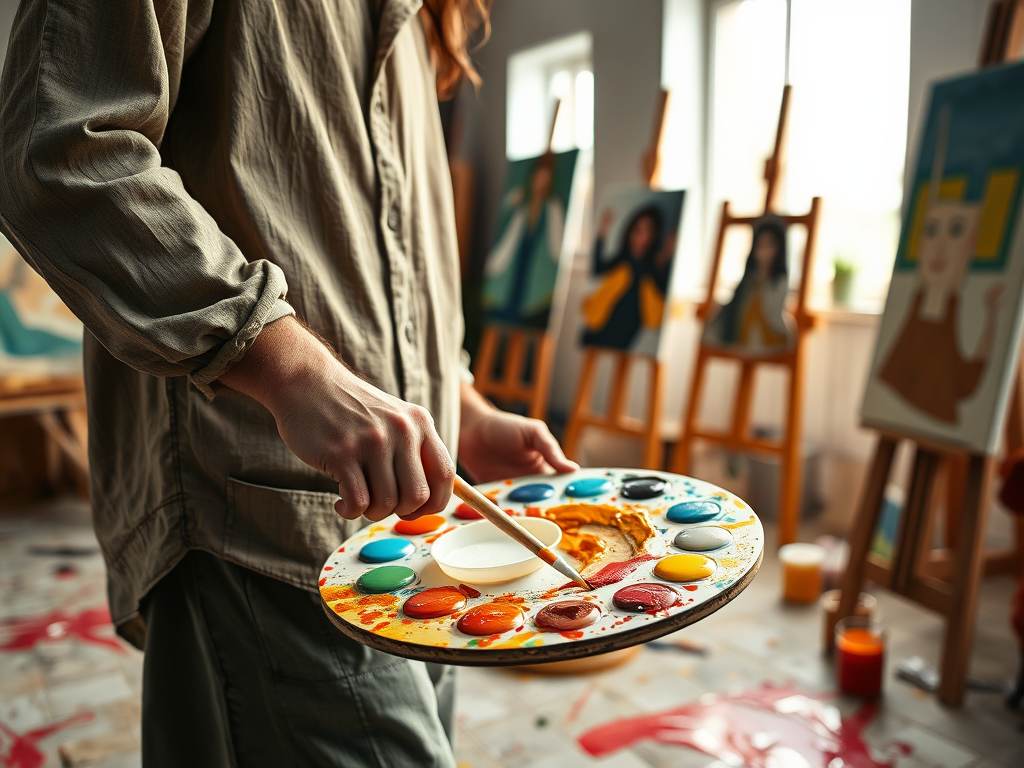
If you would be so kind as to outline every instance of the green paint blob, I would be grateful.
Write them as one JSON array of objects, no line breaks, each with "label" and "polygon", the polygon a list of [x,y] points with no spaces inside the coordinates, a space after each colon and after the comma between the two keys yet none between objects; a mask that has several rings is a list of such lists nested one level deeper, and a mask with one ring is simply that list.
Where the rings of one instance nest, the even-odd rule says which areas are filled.
[{"label": "green paint blob", "polygon": [[417,577],[417,573],[408,567],[391,565],[378,567],[363,574],[357,581],[357,587],[361,592],[375,594],[390,592],[406,586],[414,582]]}]

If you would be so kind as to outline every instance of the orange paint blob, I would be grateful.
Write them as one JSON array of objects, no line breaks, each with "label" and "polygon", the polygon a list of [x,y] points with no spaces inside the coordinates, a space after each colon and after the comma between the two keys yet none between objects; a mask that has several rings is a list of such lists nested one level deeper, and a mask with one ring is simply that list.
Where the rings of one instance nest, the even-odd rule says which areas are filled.
[{"label": "orange paint blob", "polygon": [[409,597],[404,604],[402,610],[407,616],[417,619],[426,619],[437,618],[450,615],[465,607],[467,600],[466,596],[458,589],[454,587],[438,587],[423,590]]},{"label": "orange paint blob", "polygon": [[518,606],[507,603],[492,602],[469,609],[460,619],[457,625],[459,630],[469,635],[482,636],[501,634],[518,628],[524,624],[524,613]]},{"label": "orange paint blob", "polygon": [[441,527],[445,522],[445,518],[439,515],[426,515],[414,520],[401,520],[396,523],[393,530],[396,533],[407,535],[418,535],[432,532]]}]

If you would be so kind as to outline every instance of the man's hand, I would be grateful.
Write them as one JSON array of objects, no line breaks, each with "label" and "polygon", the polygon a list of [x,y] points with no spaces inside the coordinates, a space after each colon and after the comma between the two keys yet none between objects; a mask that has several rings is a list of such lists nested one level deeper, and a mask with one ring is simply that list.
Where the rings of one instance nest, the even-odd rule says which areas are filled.
[{"label": "man's hand", "polygon": [[328,348],[290,316],[265,326],[245,356],[220,379],[221,384],[254,398],[272,412],[284,443],[304,462],[332,477],[339,485],[338,514],[347,519],[365,517],[375,522],[393,513],[408,519],[442,511],[447,506],[453,487],[454,465],[425,408],[404,402],[370,385],[342,365]]},{"label": "man's hand", "polygon": [[469,384],[462,384],[462,422],[459,439],[459,452],[460,462],[472,476],[473,482],[480,483],[526,475],[576,471],[580,466],[566,458],[560,447],[544,422],[501,411],[491,407]]}]

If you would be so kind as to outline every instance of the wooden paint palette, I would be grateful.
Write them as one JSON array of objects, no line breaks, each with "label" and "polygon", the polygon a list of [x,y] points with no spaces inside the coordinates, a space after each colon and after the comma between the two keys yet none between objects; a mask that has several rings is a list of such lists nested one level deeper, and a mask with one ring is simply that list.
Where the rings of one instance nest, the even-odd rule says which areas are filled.
[{"label": "wooden paint palette", "polygon": [[635,645],[687,626],[717,610],[741,592],[757,572],[763,554],[764,530],[750,507],[729,492],[705,482],[669,473],[619,469],[585,469],[566,475],[529,477],[480,485],[479,489],[512,515],[545,518],[557,522],[563,533],[559,549],[596,588],[588,593],[547,566],[514,581],[493,585],[459,583],[444,574],[430,555],[431,544],[451,529],[471,522],[474,514],[454,498],[446,511],[424,525],[410,526],[392,517],[363,529],[338,548],[325,563],[319,584],[325,610],[342,632],[373,648],[413,659],[468,665],[526,664],[579,658]]}]

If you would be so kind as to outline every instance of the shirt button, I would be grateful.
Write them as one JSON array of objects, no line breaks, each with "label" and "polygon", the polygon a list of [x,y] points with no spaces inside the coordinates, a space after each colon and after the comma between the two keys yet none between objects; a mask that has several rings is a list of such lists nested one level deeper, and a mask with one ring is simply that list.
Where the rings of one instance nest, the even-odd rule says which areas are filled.
[{"label": "shirt button", "polygon": [[405,326],[405,334],[406,338],[409,343],[413,343],[415,340],[415,326],[412,320],[408,320]]},{"label": "shirt button", "polygon": [[397,206],[393,206],[389,211],[387,221],[389,228],[393,230],[398,230],[401,222],[401,218],[399,210]]}]

